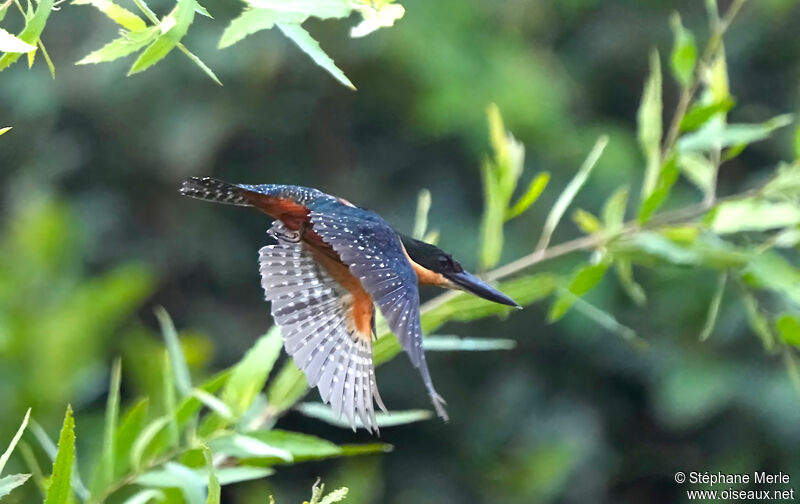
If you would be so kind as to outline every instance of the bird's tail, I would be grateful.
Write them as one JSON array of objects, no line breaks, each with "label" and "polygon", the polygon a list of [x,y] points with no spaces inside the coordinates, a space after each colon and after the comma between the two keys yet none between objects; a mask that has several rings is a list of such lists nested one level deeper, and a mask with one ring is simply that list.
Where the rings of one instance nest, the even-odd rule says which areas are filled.
[{"label": "bird's tail", "polygon": [[234,184],[229,183],[216,179],[208,177],[191,177],[183,182],[179,190],[181,195],[203,200],[227,204],[242,206],[252,206],[251,199],[247,197],[251,191],[245,189]]}]

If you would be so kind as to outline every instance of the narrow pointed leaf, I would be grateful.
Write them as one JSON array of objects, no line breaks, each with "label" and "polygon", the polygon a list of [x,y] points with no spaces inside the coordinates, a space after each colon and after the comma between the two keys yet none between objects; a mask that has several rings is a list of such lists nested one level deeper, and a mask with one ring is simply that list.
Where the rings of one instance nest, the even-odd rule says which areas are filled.
[{"label": "narrow pointed leaf", "polygon": [[178,0],[177,6],[160,23],[162,31],[166,30],[139,56],[130,69],[128,75],[132,75],[145,70],[162,59],[177,46],[186,34],[194,18],[195,12],[195,0]]},{"label": "narrow pointed leaf", "polygon": [[697,56],[697,50],[695,40],[693,34],[682,25],[680,15],[675,11],[670,18],[670,23],[673,33],[674,40],[672,52],[670,58],[670,65],[673,75],[678,82],[685,88],[691,83]]},{"label": "narrow pointed leaf", "polygon": [[[48,18],[53,7],[54,0],[40,0],[32,17],[28,19],[24,28],[17,38],[26,43],[33,45],[37,43],[46,24]],[[18,60],[22,53],[16,52],[4,53],[0,58],[0,72]],[[33,51],[27,54],[36,54]]]},{"label": "narrow pointed leaf", "polygon": [[12,491],[16,488],[24,484],[31,476],[31,474],[15,474],[7,476],[3,477],[0,477],[0,499],[8,495]]},{"label": "narrow pointed leaf", "polygon": [[563,317],[574,303],[574,298],[579,298],[588,292],[598,284],[605,274],[608,267],[608,263],[600,263],[592,265],[587,265],[580,268],[575,272],[565,289],[572,296],[560,295],[558,296],[548,312],[547,320],[552,323]]},{"label": "narrow pointed leaf", "polygon": [[0,455],[0,473],[1,475],[11,455],[22,436],[30,418],[31,410],[29,407],[19,428],[6,449],[2,455]]},{"label": "narrow pointed leaf", "polygon": [[95,7],[115,22],[127,30],[134,31],[144,30],[147,26],[144,20],[134,13],[118,5],[110,0],[73,0],[71,5],[90,5]]},{"label": "narrow pointed leaf", "polygon": [[300,24],[280,22],[276,24],[283,34],[290,39],[318,65],[327,71],[336,79],[346,86],[354,90],[356,89],[352,83],[346,76],[343,71],[336,66],[334,62],[321,48],[319,44]]},{"label": "narrow pointed leaf", "polygon": [[72,495],[71,484],[72,471],[75,458],[75,444],[74,421],[71,406],[68,406],[62,428],[58,443],[58,449],[54,464],[51,478],[45,501],[45,504],[69,504]]},{"label": "narrow pointed leaf", "polygon": [[27,53],[36,49],[36,46],[28,43],[11,34],[0,27],[0,51],[10,53]]},{"label": "narrow pointed leaf", "polygon": [[713,331],[718,315],[725,288],[727,278],[727,274],[723,273],[719,279],[717,287],[711,301],[704,327],[699,337],[700,341],[704,341],[708,339]]},{"label": "narrow pointed leaf", "polygon": [[167,312],[163,308],[159,307],[156,311],[156,315],[158,319],[168,352],[175,380],[175,384],[182,398],[191,395],[192,389],[190,373],[178,337],[177,332],[172,321]]},{"label": "narrow pointed leaf", "polygon": [[221,500],[221,487],[220,482],[215,472],[212,454],[208,447],[203,447],[203,453],[206,463],[206,469],[208,473],[208,494],[206,504],[220,504]]},{"label": "narrow pointed leaf", "polygon": [[523,196],[506,212],[505,220],[510,220],[524,213],[540,196],[546,187],[550,179],[550,174],[547,172],[543,172],[538,175],[532,180]]},{"label": "narrow pointed leaf", "polygon": [[660,62],[658,52],[653,50],[650,56],[650,73],[645,85],[637,116],[638,127],[637,134],[639,143],[647,161],[641,195],[643,200],[648,198],[655,189],[659,176],[661,164],[660,145],[662,133],[662,80]]},{"label": "narrow pointed leaf", "polygon": [[113,40],[99,49],[90,53],[76,63],[78,65],[93,64],[112,61],[129,55],[143,48],[154,41],[159,34],[158,27],[155,26],[139,32],[125,32],[119,37]]},{"label": "narrow pointed leaf", "polygon": [[[376,422],[379,427],[387,427],[407,424],[427,420],[433,417],[433,412],[426,410],[409,410],[407,411],[393,411],[389,413],[380,412],[376,413]],[[304,415],[327,423],[341,428],[350,429],[351,425],[348,420],[339,417],[335,415],[329,406],[321,403],[301,403],[294,408]],[[363,427],[361,421],[357,417],[356,422],[356,427]]]}]

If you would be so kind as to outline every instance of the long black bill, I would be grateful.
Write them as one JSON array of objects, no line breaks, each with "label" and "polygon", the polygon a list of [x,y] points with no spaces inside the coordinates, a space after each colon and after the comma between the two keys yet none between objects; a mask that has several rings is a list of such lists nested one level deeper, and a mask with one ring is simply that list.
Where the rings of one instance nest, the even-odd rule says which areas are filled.
[{"label": "long black bill", "polygon": [[459,287],[466,291],[485,299],[498,303],[514,307],[521,309],[522,307],[512,299],[466,271],[456,273],[443,273],[443,275],[453,282]]}]

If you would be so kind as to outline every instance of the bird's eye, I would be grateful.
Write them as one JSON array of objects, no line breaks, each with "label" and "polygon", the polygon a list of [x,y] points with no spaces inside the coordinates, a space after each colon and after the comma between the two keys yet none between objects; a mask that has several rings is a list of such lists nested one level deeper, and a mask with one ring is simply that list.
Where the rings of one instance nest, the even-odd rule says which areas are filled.
[{"label": "bird's eye", "polygon": [[451,260],[451,259],[446,256],[441,256],[438,258],[439,264],[442,268],[446,268],[450,266],[452,261]]}]

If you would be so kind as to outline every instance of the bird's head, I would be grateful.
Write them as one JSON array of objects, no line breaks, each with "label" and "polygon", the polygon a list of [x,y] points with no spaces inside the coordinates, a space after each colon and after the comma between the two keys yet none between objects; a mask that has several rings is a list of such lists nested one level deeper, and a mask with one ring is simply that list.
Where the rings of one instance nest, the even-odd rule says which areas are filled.
[{"label": "bird's head", "polygon": [[437,285],[446,288],[464,290],[485,299],[505,305],[521,308],[519,304],[509,297],[466,271],[451,255],[435,246],[398,233],[407,253],[414,264],[420,283]]}]

